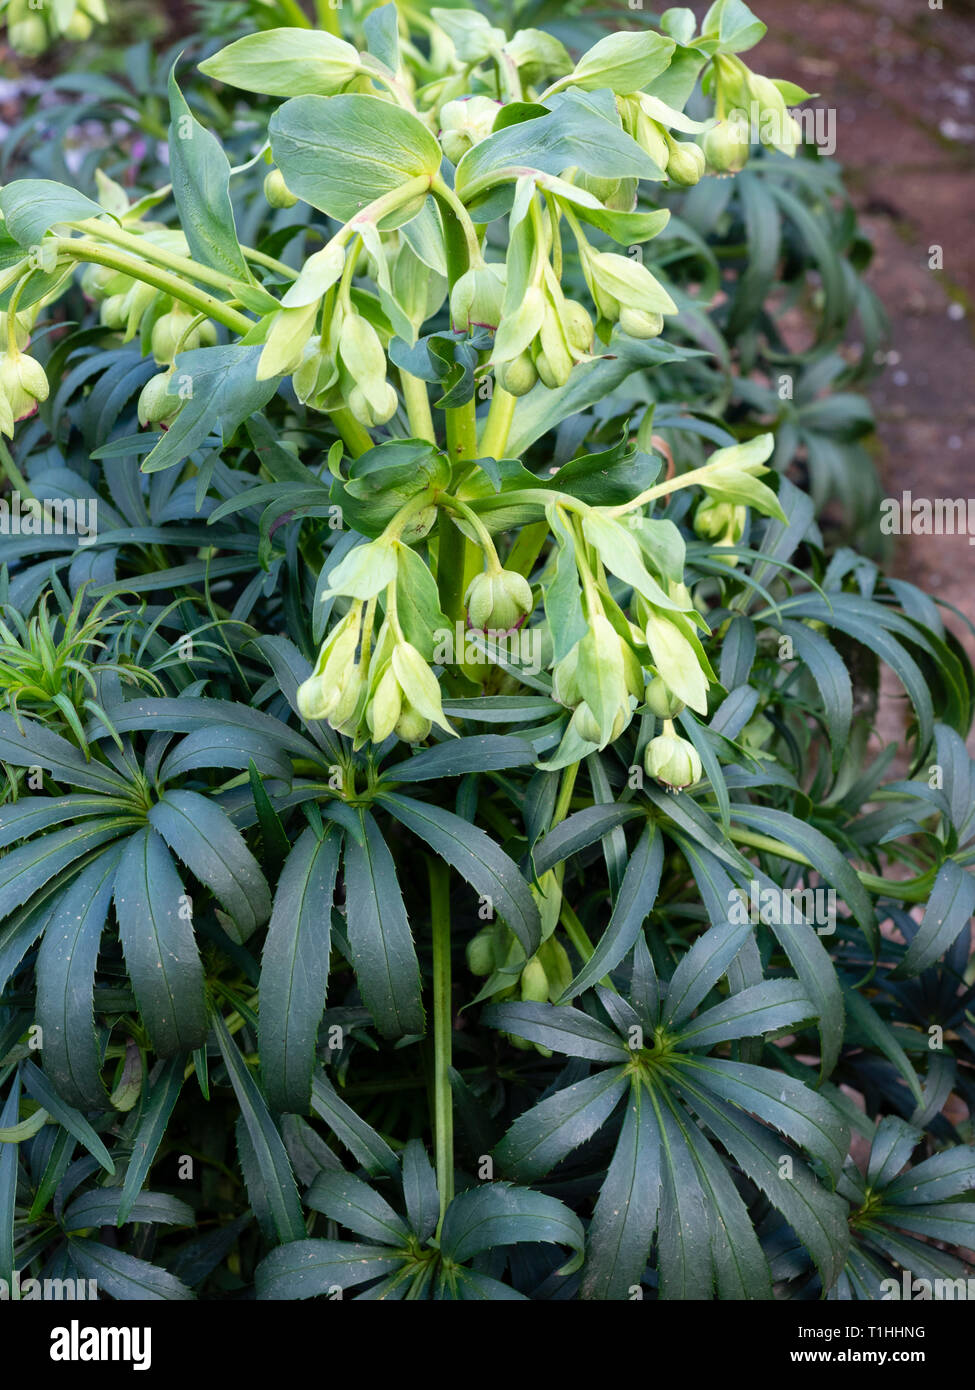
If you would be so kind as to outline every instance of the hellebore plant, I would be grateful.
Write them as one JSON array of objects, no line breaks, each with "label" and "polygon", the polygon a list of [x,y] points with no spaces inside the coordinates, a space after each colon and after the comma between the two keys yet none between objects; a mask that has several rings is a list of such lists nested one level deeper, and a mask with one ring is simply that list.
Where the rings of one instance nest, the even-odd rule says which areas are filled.
[{"label": "hellebore plant", "polygon": [[[951,1089],[975,1099],[975,1045],[960,947],[975,900],[967,732],[975,681],[930,600],[846,550],[826,557],[810,500],[773,465],[774,433],[673,413],[656,433],[654,373],[701,366],[704,351],[669,341],[690,303],[653,249],[671,220],[665,197],[744,168],[752,142],[794,157],[799,87],[754,73],[740,58],[765,32],[741,0],[716,0],[699,26],[687,8],[574,52],[541,28],[507,33],[478,11],[389,4],[244,34],[201,63],[202,80],[258,97],[250,158],[235,167],[169,75],[171,185],[136,197],[102,174],[97,199],[47,179],[19,179],[0,189],[1,465],[12,487],[44,501],[98,492],[99,536],[83,558],[59,535],[39,562],[24,537],[12,539],[0,607],[38,610],[0,628],[0,752],[10,782],[0,829],[0,1082],[0,1238],[0,1271],[55,1257],[120,1297],[186,1298],[228,1284],[276,1300],[357,1288],[363,1298],[868,1297],[888,1223],[973,1245],[972,1156],[941,1109]],[[187,1098],[193,1075],[208,1105],[227,1107],[244,1188],[223,1156],[196,1207],[143,1189],[177,1103],[194,1133],[214,1123]],[[843,661],[862,648],[894,671],[913,705],[911,770],[898,782],[865,756],[870,719]],[[912,1144],[950,1146],[919,1164],[932,1207],[914,1212],[893,1170],[868,1190],[846,1167],[851,1128],[883,1148],[891,1110],[911,1123]],[[221,1213],[199,1263],[155,1233],[124,1259],[89,1233],[103,1224],[188,1225],[210,1206]],[[737,893],[808,891],[822,881],[843,901],[838,926],[803,910],[732,919]],[[39,341],[53,389],[27,342],[61,299],[82,292],[92,320],[83,343]],[[898,991],[940,973],[937,1052]],[[111,361],[78,405],[57,382],[76,347]],[[87,452],[60,467],[13,456],[45,429],[70,452],[79,429]],[[247,196],[282,223],[256,246],[241,244],[235,210]],[[667,441],[686,432],[711,453],[681,470]],[[34,1018],[44,1038],[38,1067],[25,1033]],[[71,670],[60,698],[48,676]]]}]

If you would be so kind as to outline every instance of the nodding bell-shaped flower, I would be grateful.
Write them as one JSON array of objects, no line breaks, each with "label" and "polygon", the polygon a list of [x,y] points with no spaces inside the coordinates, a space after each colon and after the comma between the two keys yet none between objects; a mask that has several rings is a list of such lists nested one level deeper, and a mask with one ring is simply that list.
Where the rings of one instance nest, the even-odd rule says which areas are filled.
[{"label": "nodding bell-shaped flower", "polygon": [[534,388],[539,378],[537,368],[530,352],[526,350],[512,360],[498,364],[495,370],[497,384],[510,394],[517,397],[525,395]]},{"label": "nodding bell-shaped flower", "polygon": [[658,675],[651,680],[645,689],[645,702],[648,709],[658,718],[662,720],[671,720],[685,708],[684,703],[667,685],[663,678]]},{"label": "nodding bell-shaped flower", "polygon": [[408,743],[416,743],[421,742],[429,736],[432,726],[432,721],[419,713],[404,696],[402,699],[400,716],[395,725],[394,731],[401,740]]},{"label": "nodding bell-shaped flower", "polygon": [[698,145],[684,141],[678,141],[668,134],[665,135],[669,155],[666,168],[667,176],[672,182],[682,186],[693,186],[699,182],[706,170],[706,160],[704,152]]},{"label": "nodding bell-shaped flower", "polygon": [[203,346],[213,346],[216,342],[216,328],[210,321],[204,321],[191,328],[195,315],[177,303],[168,313],[162,315],[153,326],[151,338],[152,354],[159,365],[168,366],[173,362],[177,351],[188,352]]},{"label": "nodding bell-shaped flower", "polygon": [[553,698],[574,710],[570,726],[584,741],[603,747],[619,737],[629,723],[638,698],[643,695],[644,681],[642,667],[634,652],[602,612],[590,615],[588,631],[555,667],[553,673]]},{"label": "nodding bell-shaped flower", "polygon": [[671,723],[666,720],[664,733],[651,740],[645,752],[645,766],[647,774],[672,789],[679,791],[699,781],[703,774],[702,764],[696,749],[689,741],[675,734]]},{"label": "nodding bell-shaped flower", "polygon": [[434,722],[452,736],[456,736],[443,714],[441,692],[436,678],[419,651],[404,639],[392,642],[390,630],[385,624],[377,641],[376,659],[381,663],[378,672],[370,669],[369,682],[371,693],[365,706],[365,719],[372,742],[381,743],[393,733],[409,742],[417,742],[427,737]]},{"label": "nodding bell-shaped flower", "polygon": [[45,51],[52,39],[44,18],[38,10],[29,8],[28,0],[11,0],[6,16],[7,24],[7,39],[11,48],[17,53],[27,58],[36,58]]},{"label": "nodding bell-shaped flower", "polygon": [[168,387],[173,375],[172,369],[154,376],[147,382],[140,393],[137,409],[140,426],[144,428],[151,424],[157,424],[166,430],[178,413],[182,403],[177,396],[168,393]]},{"label": "nodding bell-shaped flower", "polygon": [[[36,315],[35,311],[36,305],[26,310],[15,313],[14,338],[17,348],[22,351],[29,344],[31,332],[34,325]],[[7,342],[9,334],[9,319],[7,314],[0,310],[0,342]]]},{"label": "nodding bell-shaped flower", "polygon": [[330,719],[342,700],[350,679],[355,684],[357,669],[355,655],[359,644],[362,604],[357,602],[326,639],[322,646],[312,674],[298,687],[296,701],[299,712],[306,721]]},{"label": "nodding bell-shaped flower", "polygon": [[620,311],[619,324],[621,330],[633,338],[642,339],[650,339],[660,335],[664,327],[664,319],[662,314],[622,306]]},{"label": "nodding bell-shaped flower", "polygon": [[465,599],[471,626],[476,629],[492,632],[507,632],[519,625],[532,610],[534,606],[530,584],[521,574],[504,569],[486,570],[475,577],[468,588]]},{"label": "nodding bell-shaped flower", "polygon": [[455,283],[450,295],[450,307],[452,324],[455,330],[466,331],[474,327],[485,327],[494,330],[500,324],[506,286],[506,266],[502,263],[482,263],[466,271]]},{"label": "nodding bell-shaped flower", "polygon": [[455,166],[468,150],[485,139],[491,134],[501,103],[484,96],[476,95],[447,102],[441,109],[439,139],[445,155]]},{"label": "nodding bell-shaped flower", "polygon": [[744,122],[734,120],[720,122],[705,133],[702,144],[708,171],[720,175],[739,172],[748,161],[750,150],[748,126]]},{"label": "nodding bell-shaped flower", "polygon": [[385,668],[366,707],[365,716],[373,742],[381,743],[392,734],[402,714],[402,694],[391,660]]},{"label": "nodding bell-shaped flower", "polygon": [[587,246],[581,250],[582,268],[594,303],[601,318],[613,323],[619,319],[624,306],[629,310],[654,315],[672,314],[677,312],[677,307],[670,295],[644,266],[619,253],[596,251]]},{"label": "nodding bell-shaped flower", "polygon": [[297,205],[298,199],[287,186],[282,173],[278,168],[273,168],[264,179],[263,190],[265,198],[270,206],[275,209],[286,209]]},{"label": "nodding bell-shaped flower", "polygon": [[340,330],[338,348],[342,366],[354,384],[349,392],[348,407],[359,422],[369,428],[386,423],[397,409],[398,397],[386,378],[386,358],[380,338],[372,324],[356,311],[344,313]]},{"label": "nodding bell-shaped flower", "polygon": [[46,400],[49,393],[49,386],[45,371],[39,361],[18,350],[0,354],[0,395],[6,407],[0,404],[0,432],[12,437],[14,423],[34,413],[39,402]]},{"label": "nodding bell-shaped flower", "polygon": [[591,317],[582,304],[577,301],[566,298],[563,302],[560,316],[570,348],[581,356],[588,355],[592,349],[594,334],[594,327]]},{"label": "nodding bell-shaped flower", "polygon": [[693,521],[693,529],[698,536],[721,543],[734,544],[741,540],[747,520],[747,508],[743,505],[722,501],[715,497],[707,496],[698,504]]}]

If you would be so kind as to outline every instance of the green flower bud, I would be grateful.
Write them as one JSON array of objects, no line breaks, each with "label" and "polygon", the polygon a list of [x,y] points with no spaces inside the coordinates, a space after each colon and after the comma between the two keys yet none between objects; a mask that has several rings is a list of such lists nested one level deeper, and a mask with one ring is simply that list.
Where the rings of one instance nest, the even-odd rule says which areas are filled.
[{"label": "green flower bud", "polygon": [[594,251],[587,247],[582,254],[582,266],[589,289],[601,318],[614,322],[619,318],[622,306],[654,314],[671,314],[677,312],[677,306],[667,292],[644,266],[619,253]]},{"label": "green flower bud", "polygon": [[604,729],[596,718],[587,702],[583,700],[575,707],[570,725],[581,738],[602,748],[618,739],[629,724],[632,714],[630,701],[621,702],[615,713],[609,730],[608,737],[604,737]]},{"label": "green flower bud", "polygon": [[624,306],[620,309],[619,324],[621,330],[630,336],[639,339],[650,339],[660,335],[664,326],[664,319],[662,314],[632,308]]},{"label": "green flower bud", "polygon": [[[18,351],[14,353],[0,353],[0,395],[5,398],[14,423],[34,413],[38,403],[47,399],[49,392],[49,386],[45,371],[39,362],[24,353]],[[12,427],[3,431],[12,437],[13,431]],[[5,424],[8,416],[5,410],[4,418]]]},{"label": "green flower bud", "polygon": [[440,688],[435,676],[419,651],[406,641],[397,643],[392,652],[392,666],[404,698],[418,714],[436,724],[452,736],[456,736],[456,732],[446,720],[443,712]]},{"label": "green flower bud", "polygon": [[467,942],[465,953],[468,968],[472,974],[483,977],[491,974],[494,969],[494,942],[495,932],[493,927],[485,927]]},{"label": "green flower bud", "polygon": [[356,385],[349,394],[349,409],[358,421],[367,428],[375,428],[387,423],[395,413],[398,405],[398,398],[395,390],[389,383],[384,383],[376,396],[375,392],[372,399],[368,398],[362,388]]},{"label": "green flower bud", "polygon": [[78,7],[62,31],[65,38],[74,42],[82,42],[88,39],[95,28],[91,19],[82,9]]},{"label": "green flower bud", "polygon": [[495,330],[500,322],[506,287],[506,265],[497,263],[485,263],[468,269],[455,283],[450,295],[451,320],[455,330],[464,331],[474,327],[485,327]]},{"label": "green flower bud", "polygon": [[265,178],[263,188],[264,196],[271,207],[277,209],[285,209],[295,206],[299,199],[288,189],[281,171],[277,168],[273,168]]},{"label": "green flower bud", "polygon": [[745,748],[754,754],[763,749],[775,732],[774,726],[764,715],[758,714],[751,719],[742,730],[737,741]]},{"label": "green flower bud", "polygon": [[[342,364],[368,404],[369,409],[374,416],[383,416],[382,423],[389,419],[395,408],[395,398],[390,409],[389,387],[386,378],[386,357],[377,331],[363,315],[353,311],[344,315],[339,335],[339,353]],[[362,415],[350,397],[350,407],[359,419]]]},{"label": "green flower bud", "polygon": [[657,718],[671,720],[684,709],[684,702],[671,691],[662,677],[658,675],[652,679],[645,689],[645,702],[648,708]]},{"label": "green flower bud", "polygon": [[530,353],[526,351],[510,361],[499,364],[495,369],[497,384],[510,394],[517,397],[525,395],[534,387],[538,379],[538,372]]},{"label": "green flower bud", "polygon": [[408,743],[419,743],[429,736],[432,726],[432,721],[422,715],[410,705],[409,701],[404,697],[400,716],[395,726],[394,731],[401,740]]},{"label": "green flower bud", "polygon": [[[22,351],[29,344],[31,331],[34,321],[33,308],[15,314],[14,333],[14,338],[17,349]],[[0,311],[0,343],[7,343],[9,334],[9,321],[7,313]]]},{"label": "green flower bud", "polygon": [[151,424],[159,424],[165,430],[178,413],[182,403],[176,396],[168,394],[168,386],[172,378],[172,370],[154,375],[144,386],[139,397],[137,409],[140,426],[144,428]]},{"label": "green flower bud", "polygon": [[705,173],[706,163],[704,151],[698,145],[688,142],[681,142],[668,135],[667,140],[669,155],[666,170],[669,180],[681,186],[692,186],[698,183]]},{"label": "green flower bud", "polygon": [[569,724],[580,737],[587,742],[599,745],[603,743],[601,725],[584,699],[575,708]]},{"label": "green flower bud", "polygon": [[[177,352],[188,352],[203,346],[210,346],[217,340],[214,324],[205,321],[190,328],[195,316],[177,303],[168,313],[162,315],[153,326],[151,341],[152,354],[161,366],[167,366],[172,363]],[[127,306],[126,319],[129,311]]]},{"label": "green flower bud", "polygon": [[634,137],[643,149],[662,171],[666,171],[670,155],[667,136],[663,128],[638,107],[634,125]]},{"label": "green flower bud", "polygon": [[48,30],[43,18],[39,14],[26,12],[22,17],[8,22],[7,37],[11,48],[22,56],[29,58],[37,58],[46,50],[50,41]]},{"label": "green flower bud", "polygon": [[651,653],[654,666],[672,691],[696,712],[706,714],[709,679],[701,665],[697,650],[689,639],[663,610],[651,609],[646,616],[646,640]]},{"label": "green flower bud", "polygon": [[100,310],[100,321],[103,326],[112,330],[120,330],[126,325],[128,314],[126,303],[127,296],[123,294],[114,294],[103,300]]},{"label": "green flower bud", "polygon": [[307,722],[329,718],[341,699],[346,683],[358,669],[355,665],[355,655],[359,642],[361,605],[356,604],[326,639],[321,649],[313,672],[298,688],[296,699],[299,712]]},{"label": "green flower bud", "polygon": [[85,267],[81,277],[81,286],[84,294],[92,300],[101,301],[113,294],[124,293],[133,286],[132,278],[105,266],[89,263]]},{"label": "green flower bud", "polygon": [[555,936],[550,936],[540,946],[537,955],[542,962],[549,982],[549,1000],[554,1003],[563,995],[572,983],[573,972],[567,952]]},{"label": "green flower bud", "polygon": [[315,334],[305,345],[301,364],[292,376],[292,385],[298,399],[303,403],[312,402],[316,408],[322,408],[328,391],[338,380],[338,367],[332,355],[323,347],[321,337]]},{"label": "green flower bud", "polygon": [[520,978],[521,996],[522,1000],[537,1002],[546,1002],[549,994],[549,981],[544,967],[536,954],[529,960],[523,970]]},{"label": "green flower bud", "polygon": [[467,151],[490,135],[501,104],[484,96],[471,96],[447,102],[441,109],[439,139],[445,155],[455,166]]},{"label": "green flower bud", "polygon": [[488,570],[476,576],[468,588],[465,599],[471,626],[476,629],[493,632],[507,632],[521,623],[534,607],[530,584],[524,577],[516,572],[502,569],[495,571]]},{"label": "green flower bud", "polygon": [[706,160],[708,170],[716,174],[736,173],[743,168],[748,159],[750,150],[747,128],[737,121],[723,121],[705,133],[702,145]]},{"label": "green flower bud", "polygon": [[703,538],[733,543],[737,543],[742,537],[747,519],[747,510],[745,506],[722,501],[714,497],[707,496],[698,504],[693,521],[694,533]]},{"label": "green flower bud", "polygon": [[565,364],[560,364],[559,369],[555,369],[544,351],[538,349],[535,353],[533,358],[538,377],[547,388],[556,389],[566,384],[571,370],[571,360],[566,370]]},{"label": "green flower bud", "polygon": [[578,354],[588,354],[592,348],[594,333],[594,327],[590,316],[582,304],[572,299],[566,299],[562,307],[561,315],[568,343]]},{"label": "green flower bud", "polygon": [[361,661],[352,665],[344,675],[339,674],[340,690],[339,696],[328,716],[328,722],[337,731],[350,737],[356,733],[364,705],[368,687],[368,678]]},{"label": "green flower bud", "polygon": [[617,193],[621,182],[621,178],[606,178],[579,172],[574,179],[576,186],[591,194],[604,204]]},{"label": "green flower bud", "polygon": [[402,711],[402,694],[392,664],[388,664],[376,687],[374,695],[366,707],[366,720],[374,743],[381,743],[392,734]]},{"label": "green flower bud", "polygon": [[648,775],[675,790],[680,790],[697,782],[703,776],[703,768],[697,751],[689,741],[673,734],[665,733],[651,740],[647,747],[645,755],[645,767]]},{"label": "green flower bud", "polygon": [[577,680],[577,669],[579,654],[578,642],[555,667],[553,671],[553,699],[569,708],[574,708],[579,702],[581,698]]}]

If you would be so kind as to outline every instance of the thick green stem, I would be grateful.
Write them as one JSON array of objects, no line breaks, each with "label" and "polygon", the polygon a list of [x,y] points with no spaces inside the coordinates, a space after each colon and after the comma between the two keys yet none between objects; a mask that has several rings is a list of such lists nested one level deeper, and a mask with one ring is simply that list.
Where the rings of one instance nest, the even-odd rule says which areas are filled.
[{"label": "thick green stem", "polygon": [[278,8],[293,27],[309,28],[313,26],[296,0],[277,0]]},{"label": "thick green stem", "polygon": [[473,398],[465,404],[445,411],[446,421],[447,449],[452,465],[460,461],[475,459],[478,453],[475,406]]},{"label": "thick green stem", "polygon": [[706,482],[714,464],[710,463],[684,474],[676,476],[646,490],[628,502],[614,507],[601,509],[606,516],[618,516],[636,510],[647,502],[669,494],[682,488]]},{"label": "thick green stem", "polygon": [[499,386],[495,386],[479,449],[481,456],[497,459],[503,457],[511,427],[517,398]]},{"label": "thick green stem", "polygon": [[[453,521],[441,511],[438,527],[439,544],[437,567],[437,578],[442,610],[454,625],[465,620],[464,598],[469,584],[482,567],[481,552],[478,546],[466,538]],[[447,448],[452,464],[475,458],[477,454],[475,405],[473,399],[465,405],[446,411]],[[477,687],[483,684],[484,672],[462,661],[462,653],[457,653],[456,667]]]},{"label": "thick green stem", "polygon": [[334,426],[346,445],[351,457],[357,458],[373,447],[373,442],[368,432],[352,414],[348,408],[343,407],[330,411],[330,417]]},{"label": "thick green stem", "polygon": [[321,28],[335,36],[341,38],[342,34],[338,11],[338,5],[334,6],[327,0],[316,0],[315,8],[318,23]]},{"label": "thick green stem", "polygon": [[221,289],[233,296],[235,284],[234,278],[224,273],[201,264],[189,257],[168,251],[156,245],[145,237],[132,234],[104,220],[93,218],[84,221],[68,224],[83,233],[115,246],[153,264],[166,268],[183,277]]},{"label": "thick green stem", "polygon": [[505,568],[521,574],[528,579],[550,534],[547,521],[542,521],[528,524],[522,527],[505,561]]},{"label": "thick green stem", "polygon": [[452,1046],[451,949],[451,934],[448,867],[442,861],[430,859],[428,863],[431,909],[433,968],[434,1117],[435,1161],[440,1203],[440,1224],[453,1197],[454,1183],[453,1131],[453,1104],[449,1074]]},{"label": "thick green stem", "polygon": [[436,435],[426,383],[404,369],[400,369],[400,381],[411,431],[415,437],[436,444]]},{"label": "thick green stem", "polygon": [[0,435],[0,472],[7,478],[13,491],[17,492],[23,497],[34,499],[35,495],[15,461],[4,439]]},{"label": "thick green stem", "polygon": [[[573,910],[563,897],[560,915],[560,921],[569,939],[585,963],[594,955],[594,947],[583,925]],[[605,976],[599,983],[613,992],[617,992],[609,976]]]},{"label": "thick green stem", "polygon": [[245,335],[254,327],[254,321],[213,296],[196,288],[178,276],[112,249],[84,239],[64,238],[57,241],[58,255],[69,256],[77,260],[99,264],[126,274],[147,284],[152,285],[225,326],[234,333]]}]

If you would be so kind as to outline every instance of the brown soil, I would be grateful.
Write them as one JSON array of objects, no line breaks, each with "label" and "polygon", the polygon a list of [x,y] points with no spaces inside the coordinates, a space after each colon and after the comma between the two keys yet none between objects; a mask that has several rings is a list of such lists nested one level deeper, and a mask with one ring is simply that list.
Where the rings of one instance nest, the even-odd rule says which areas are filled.
[{"label": "brown soil", "polygon": [[[837,157],[876,254],[867,278],[891,316],[892,342],[886,370],[869,390],[878,420],[879,462],[886,495],[952,499],[975,497],[971,475],[975,438],[975,255],[971,221],[975,206],[975,17],[928,7],[927,0],[756,0],[754,8],[769,27],[769,35],[747,59],[758,71],[793,80],[824,95],[813,104],[836,108]],[[966,535],[895,537],[893,571],[975,620],[975,547]],[[888,678],[878,728],[884,742],[901,738],[905,704],[899,683]],[[975,636],[947,609],[946,621],[975,660]],[[942,248],[942,270],[929,268],[936,247]]]}]

